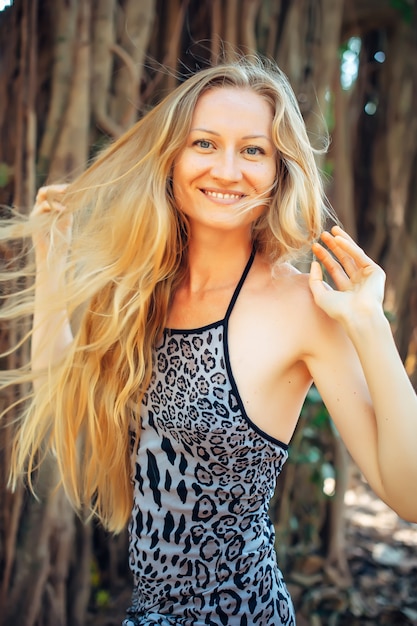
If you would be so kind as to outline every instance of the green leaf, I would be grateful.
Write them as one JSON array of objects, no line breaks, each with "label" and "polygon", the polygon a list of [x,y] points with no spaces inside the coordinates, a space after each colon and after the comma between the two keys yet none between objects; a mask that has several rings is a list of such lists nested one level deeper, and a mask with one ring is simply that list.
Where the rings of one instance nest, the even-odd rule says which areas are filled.
[{"label": "green leaf", "polygon": [[7,163],[1,162],[0,163],[0,187],[4,187],[9,183],[11,176],[11,170]]},{"label": "green leaf", "polygon": [[108,591],[103,589],[101,589],[96,592],[95,600],[96,600],[97,607],[102,608],[106,608],[109,606],[110,602],[110,595]]}]

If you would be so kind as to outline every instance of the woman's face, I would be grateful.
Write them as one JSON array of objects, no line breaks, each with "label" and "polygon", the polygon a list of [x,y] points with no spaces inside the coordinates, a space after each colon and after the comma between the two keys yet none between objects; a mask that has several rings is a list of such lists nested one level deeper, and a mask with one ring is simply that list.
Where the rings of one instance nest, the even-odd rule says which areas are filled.
[{"label": "woman's face", "polygon": [[[188,218],[191,228],[200,227],[228,230],[238,228],[248,228],[265,210],[265,200],[270,194],[276,175],[276,152],[271,133],[273,114],[270,104],[261,96],[249,89],[218,87],[205,92],[199,99],[194,111],[190,131],[184,147],[175,161],[173,172],[173,192],[178,207]],[[248,211],[241,211],[248,203],[252,208]]]}]

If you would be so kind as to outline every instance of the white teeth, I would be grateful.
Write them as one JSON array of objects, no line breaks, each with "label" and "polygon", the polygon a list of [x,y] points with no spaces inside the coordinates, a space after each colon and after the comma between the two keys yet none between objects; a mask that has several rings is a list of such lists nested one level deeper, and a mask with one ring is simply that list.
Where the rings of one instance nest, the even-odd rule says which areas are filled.
[{"label": "white teeth", "polygon": [[230,199],[235,200],[235,199],[239,199],[242,197],[241,194],[225,193],[210,191],[205,191],[204,193],[209,196],[212,197],[220,199],[226,199],[226,200]]}]

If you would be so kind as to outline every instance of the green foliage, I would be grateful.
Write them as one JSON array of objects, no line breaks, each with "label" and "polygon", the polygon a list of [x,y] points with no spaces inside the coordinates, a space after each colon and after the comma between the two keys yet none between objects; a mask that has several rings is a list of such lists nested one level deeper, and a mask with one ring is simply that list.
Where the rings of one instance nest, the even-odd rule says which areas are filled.
[{"label": "green foliage", "polygon": [[297,567],[296,562],[312,553],[319,554],[322,550],[322,531],[329,513],[329,501],[334,497],[336,482],[336,473],[334,453],[334,433],[330,417],[317,389],[312,386],[305,401],[297,427],[292,439],[289,458],[284,468],[280,486],[277,491],[277,496],[272,509],[271,518],[274,522],[277,540],[276,549],[282,567],[287,568]]},{"label": "green foliage", "polygon": [[321,492],[325,477],[334,476],[334,470],[326,457],[326,451],[322,444],[331,436],[332,428],[329,414],[315,386],[312,386],[308,393],[302,410],[301,419],[302,436],[298,446],[291,447],[290,463],[301,464],[305,464],[310,466],[310,482],[318,487]]},{"label": "green foliage", "polygon": [[104,589],[98,589],[95,595],[95,601],[97,608],[107,608],[110,604],[110,595],[108,591]]},{"label": "green foliage", "polygon": [[405,23],[411,25],[413,20],[413,10],[415,10],[415,0],[390,0],[391,7],[398,11]]},{"label": "green foliage", "polygon": [[397,317],[395,313],[386,309],[384,309],[384,314],[388,321],[392,324],[396,322],[397,321]]},{"label": "green foliage", "polygon": [[95,558],[93,558],[90,568],[90,578],[92,593],[91,597],[93,604],[96,609],[105,609],[109,607],[111,602],[111,597],[110,592],[106,589],[102,587],[101,573],[97,562]]},{"label": "green foliage", "polygon": [[101,152],[107,148],[110,142],[108,137],[104,135],[98,135],[95,141],[91,144],[90,149],[90,154],[89,156],[91,160],[94,160]]},{"label": "green foliage", "polygon": [[329,133],[333,132],[335,125],[336,121],[335,116],[335,100],[334,93],[329,90],[326,95],[326,100],[325,119],[327,128]]},{"label": "green foliage", "polygon": [[10,168],[6,163],[2,162],[0,162],[0,188],[5,187],[10,181],[11,176],[11,172]]},{"label": "green foliage", "polygon": [[96,559],[93,559],[91,563],[90,572],[90,578],[91,584],[93,588],[98,588],[100,584],[100,571]]},{"label": "green foliage", "polygon": [[339,46],[339,56],[340,60],[342,60],[344,55],[348,50],[349,52],[349,41],[345,42]]}]

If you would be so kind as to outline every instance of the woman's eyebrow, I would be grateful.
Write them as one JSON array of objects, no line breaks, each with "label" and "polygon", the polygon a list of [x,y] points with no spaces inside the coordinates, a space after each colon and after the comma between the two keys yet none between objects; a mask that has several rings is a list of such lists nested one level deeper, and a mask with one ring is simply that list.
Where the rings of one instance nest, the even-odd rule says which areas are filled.
[{"label": "woman's eyebrow", "polygon": [[242,139],[257,139],[262,138],[272,143],[272,139],[266,135],[264,134],[255,134],[251,135],[247,135],[242,137]]},{"label": "woman's eyebrow", "polygon": [[[250,139],[257,139],[262,138],[272,143],[272,142],[271,138],[266,135],[261,133],[262,134],[256,134],[246,135],[241,138],[245,140]],[[219,136],[221,134],[217,132],[212,130],[200,127],[197,127],[195,128],[190,129],[190,132],[196,131],[203,132],[214,135]]]},{"label": "woman's eyebrow", "polygon": [[196,127],[198,128],[194,128],[190,129],[190,132],[196,131],[203,132],[211,134],[218,136],[221,134],[215,131],[200,127]]}]

